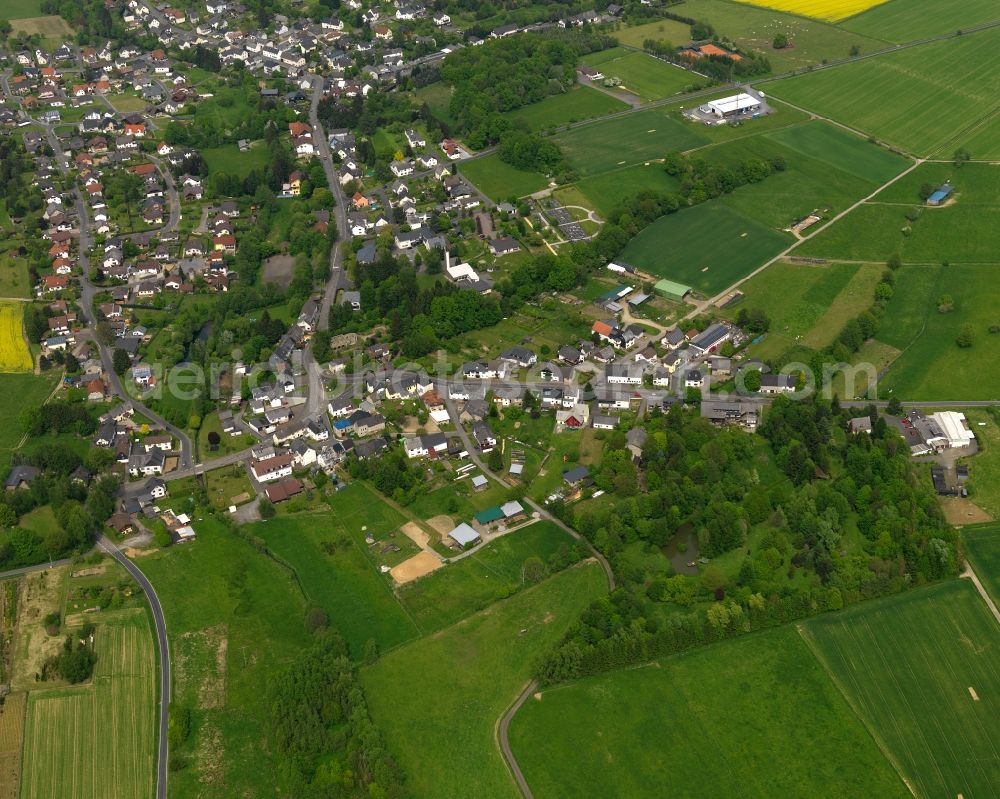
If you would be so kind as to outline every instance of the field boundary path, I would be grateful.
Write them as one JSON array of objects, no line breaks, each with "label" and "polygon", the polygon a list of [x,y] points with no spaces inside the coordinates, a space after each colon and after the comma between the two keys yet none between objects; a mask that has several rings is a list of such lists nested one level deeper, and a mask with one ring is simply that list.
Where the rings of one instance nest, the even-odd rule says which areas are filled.
[{"label": "field boundary path", "polygon": [[863,727],[869,734],[883,756],[890,764],[910,792],[914,797],[918,795],[915,788],[905,775],[900,765],[890,751],[877,732],[864,716],[854,700],[849,694],[837,676],[827,664],[813,641],[809,632],[802,624],[798,623],[795,628],[806,647],[818,663],[823,671],[850,708]]},{"label": "field boundary path", "polygon": [[112,541],[102,535],[98,541],[100,547],[123,566],[141,587],[149,602],[154,621],[159,658],[160,674],[160,702],[158,732],[158,757],[156,786],[156,799],[167,799],[168,761],[168,731],[169,707],[171,696],[171,675],[169,646],[164,615],[157,595],[154,588],[148,579],[136,565],[120,551]]},{"label": "field boundary path", "polygon": [[533,799],[533,794],[514,755],[509,742],[509,727],[513,718],[527,700],[535,691],[538,687],[538,680],[531,680],[498,722],[496,728],[497,742],[502,756],[524,799]]},{"label": "field boundary path", "polygon": [[998,623],[1000,623],[1000,611],[992,598],[985,589],[970,562],[966,561],[966,565],[964,571],[960,574],[960,578],[967,579],[971,581],[986,604],[991,613]]}]

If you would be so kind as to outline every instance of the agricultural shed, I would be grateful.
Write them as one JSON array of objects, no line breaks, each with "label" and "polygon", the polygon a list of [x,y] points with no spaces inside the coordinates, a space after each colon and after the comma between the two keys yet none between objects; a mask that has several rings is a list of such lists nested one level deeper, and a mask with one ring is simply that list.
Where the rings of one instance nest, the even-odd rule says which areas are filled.
[{"label": "agricultural shed", "polygon": [[684,302],[686,296],[692,291],[691,287],[666,279],[661,279],[654,284],[654,289],[657,293],[666,298],[678,302]]},{"label": "agricultural shed", "polygon": [[451,531],[448,535],[457,543],[461,546],[465,546],[476,542],[480,540],[480,535],[468,524],[463,522]]},{"label": "agricultural shed", "polygon": [[944,184],[932,193],[927,200],[927,205],[934,206],[941,204],[950,197],[953,191],[953,187],[948,184]]},{"label": "agricultural shed", "polygon": [[473,516],[474,520],[481,525],[486,525],[504,518],[503,510],[498,506],[483,510]]}]

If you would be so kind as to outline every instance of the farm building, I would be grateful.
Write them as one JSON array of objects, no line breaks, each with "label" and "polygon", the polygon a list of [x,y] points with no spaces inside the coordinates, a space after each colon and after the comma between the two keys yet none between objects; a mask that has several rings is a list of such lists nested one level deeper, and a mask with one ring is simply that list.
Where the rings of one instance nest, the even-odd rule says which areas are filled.
[{"label": "farm building", "polygon": [[762,103],[759,99],[746,93],[739,94],[711,101],[701,106],[699,110],[706,115],[720,119],[731,119],[739,117],[756,115],[761,111]]},{"label": "farm building", "polygon": [[692,291],[691,287],[666,279],[660,279],[654,286],[654,291],[667,299],[677,302],[684,302],[687,295]]},{"label": "farm building", "polygon": [[470,544],[477,543],[480,539],[480,535],[468,524],[463,522],[452,530],[448,535],[460,546],[464,547]]},{"label": "farm building", "polygon": [[937,206],[945,202],[953,193],[953,187],[949,184],[943,184],[929,196],[926,202],[928,206]]}]

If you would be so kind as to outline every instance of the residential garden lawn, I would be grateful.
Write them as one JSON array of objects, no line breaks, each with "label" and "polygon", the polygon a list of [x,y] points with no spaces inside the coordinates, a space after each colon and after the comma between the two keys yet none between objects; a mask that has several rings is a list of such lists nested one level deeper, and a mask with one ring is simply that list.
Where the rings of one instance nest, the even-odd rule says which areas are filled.
[{"label": "residential garden lawn", "polygon": [[578,86],[565,93],[553,95],[541,101],[520,108],[503,115],[517,122],[522,122],[533,130],[541,130],[612,113],[628,108],[627,104],[605,93],[586,86]]},{"label": "residential garden lawn", "polygon": [[29,280],[27,261],[8,252],[0,252],[0,297],[27,298],[31,296],[31,286]]},{"label": "residential garden lawn", "polygon": [[756,358],[778,357],[789,347],[798,344],[816,349],[830,344],[846,321],[867,309],[872,303],[874,288],[884,268],[874,265],[830,264],[823,266],[777,262],[741,286],[744,297],[739,307],[765,309],[771,320],[770,330],[762,343],[751,346],[751,352]]},{"label": "residential garden lawn", "polygon": [[[921,156],[940,154],[950,157],[956,146],[962,143],[962,131],[992,116],[997,106],[996,96],[1000,88],[1000,73],[993,69],[992,56],[1000,46],[1000,30],[990,29],[958,38],[942,41],[775,82],[769,85],[769,94],[827,116]],[[975,154],[977,158],[1000,156],[1000,147]],[[906,118],[906,125],[898,125],[899,118]]]},{"label": "residential garden lawn", "polygon": [[653,108],[613,119],[580,126],[556,135],[553,140],[559,145],[567,159],[582,176],[597,174],[622,166],[630,165],[661,158],[669,152],[693,148],[710,141],[701,128],[680,119],[668,108]]},{"label": "residential garden lawn", "polygon": [[251,146],[247,152],[241,152],[237,145],[233,144],[199,150],[206,161],[210,172],[219,172],[239,176],[244,176],[256,169],[266,167],[269,158],[267,148],[258,144],[258,146]]},{"label": "residential garden lawn", "polygon": [[544,562],[561,548],[575,543],[565,532],[549,521],[541,521],[502,536],[468,556],[398,589],[399,599],[424,633],[440,630],[526,587],[522,573],[525,560],[536,555]]},{"label": "residential garden lawn", "polygon": [[502,201],[531,194],[545,189],[548,185],[548,179],[539,173],[520,170],[501,161],[497,153],[460,163],[459,171],[487,196],[496,201]]},{"label": "residential garden lawn", "polygon": [[100,624],[95,634],[97,660],[91,685],[53,690],[42,689],[29,691],[24,743],[21,797],[28,799],[57,796],[69,799],[96,799],[109,796],[143,799],[154,794],[157,690],[157,665],[152,630],[145,610],[136,610]]},{"label": "residential garden lawn", "polygon": [[[963,540],[969,560],[984,587],[995,603],[1000,604],[1000,524],[990,523],[991,524],[970,526],[963,529]],[[973,460],[970,476],[977,467]]]},{"label": "residential garden lawn", "polygon": [[387,650],[418,636],[422,631],[394,595],[389,576],[379,574],[376,562],[369,554],[362,530],[348,531],[339,521],[337,513],[325,512],[275,518],[250,527],[279,556],[295,569],[307,595],[327,612],[334,627],[342,633],[354,657],[361,659],[367,639],[374,639],[381,650]]},{"label": "residential garden lawn", "polygon": [[787,247],[792,241],[791,236],[768,228],[720,203],[711,201],[660,218],[633,238],[618,259],[658,277],[667,278],[698,289],[708,295],[715,295],[745,276]]},{"label": "residential garden lawn", "polygon": [[596,431],[592,428],[586,428],[582,430],[555,434],[550,436],[549,454],[536,479],[532,480],[528,486],[528,493],[535,500],[541,502],[552,493],[563,486],[562,472],[580,465],[593,467],[600,459],[603,448],[603,438],[596,437],[602,431]]},{"label": "residential garden lawn", "polygon": [[495,742],[495,724],[530,678],[531,662],[558,641],[590,602],[607,592],[605,574],[597,564],[589,562],[562,572],[441,632],[389,653],[362,674],[372,717],[407,776],[407,787],[414,797],[467,797],[514,798],[520,795],[504,764]]},{"label": "residential garden lawn", "polygon": [[869,10],[841,22],[839,27],[859,33],[887,39],[894,42],[906,42],[952,32],[998,18],[995,0],[955,0],[944,5],[934,0],[893,0],[875,6]]},{"label": "residential garden lawn", "polygon": [[[253,499],[256,493],[246,472],[244,465],[240,463],[224,467],[208,472],[204,475],[206,490],[209,499],[216,508],[223,510],[235,504],[242,504]],[[246,496],[240,502],[236,502],[237,497]]]},{"label": "residential garden lawn", "polygon": [[715,644],[638,668],[612,672],[543,691],[520,708],[509,730],[512,747],[535,797],[590,796],[726,796],[759,797],[824,795],[906,797],[910,794],[792,627],[786,627]]},{"label": "residential garden lawn", "polygon": [[[882,32],[876,30],[868,37],[823,21],[799,16],[753,5],[725,0],[686,0],[684,15],[710,23],[718,33],[734,40],[738,46],[763,52],[771,63],[773,73],[778,74],[835,59],[846,58],[855,45],[863,54],[885,48]],[[780,50],[773,49],[773,40],[778,33],[784,33],[793,45]]]},{"label": "residential garden lawn", "polygon": [[24,306],[21,302],[0,301],[0,371],[7,372],[22,372],[31,370],[33,366],[33,359],[25,339],[23,322],[24,314]]},{"label": "residential garden lawn", "polygon": [[[203,459],[212,458],[247,449],[255,443],[253,436],[241,432],[235,436],[224,432],[217,412],[212,412],[203,417],[202,424],[198,432],[198,447]],[[213,432],[218,433],[220,440],[217,450],[212,451],[208,441],[208,435]]]},{"label": "residential garden lawn", "polygon": [[881,600],[862,603],[839,614],[814,618],[799,628],[835,682],[918,796],[989,796],[1000,782],[1000,764],[996,743],[1000,730],[1000,677],[996,669],[1000,638],[1000,629],[970,580],[954,580]]},{"label": "residential garden lawn", "polygon": [[149,101],[137,96],[130,94],[124,94],[120,95],[110,95],[108,98],[117,111],[124,114],[145,110],[150,105]]},{"label": "residential garden lawn", "polygon": [[258,552],[209,515],[195,521],[198,540],[143,558],[141,567],[154,586],[163,605],[171,642],[175,703],[193,709],[193,730],[190,742],[180,752],[190,763],[185,769],[170,774],[172,796],[217,799],[258,794],[261,773],[275,774],[268,743],[268,682],[278,670],[293,662],[312,641],[304,627],[305,601],[287,570]]},{"label": "residential garden lawn", "polygon": [[737,0],[737,2],[744,2],[752,5],[765,7],[807,17],[836,22],[865,11],[877,5],[887,2],[887,0]]},{"label": "residential garden lawn", "polygon": [[[618,78],[621,82],[620,88],[635,94],[645,102],[665,98],[706,82],[704,78],[675,65],[669,64],[646,53],[629,50],[609,58],[601,58],[596,63],[607,78]],[[602,55],[613,51],[604,51],[595,55]],[[582,61],[589,64],[588,58],[584,57]]]}]

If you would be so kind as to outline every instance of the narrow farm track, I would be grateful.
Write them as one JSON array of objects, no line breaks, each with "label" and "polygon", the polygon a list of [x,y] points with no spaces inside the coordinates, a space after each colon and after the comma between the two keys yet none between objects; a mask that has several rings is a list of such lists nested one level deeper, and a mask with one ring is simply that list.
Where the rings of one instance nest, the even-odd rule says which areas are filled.
[{"label": "narrow farm track", "polygon": [[533,794],[514,755],[509,742],[509,727],[513,717],[538,687],[538,680],[531,680],[518,697],[499,721],[497,727],[497,742],[504,760],[524,799],[533,799]]},{"label": "narrow farm track", "polygon": [[971,581],[982,598],[996,621],[1000,624],[1000,611],[992,598],[985,589],[973,568],[971,563],[967,562],[965,568],[960,576]]}]

